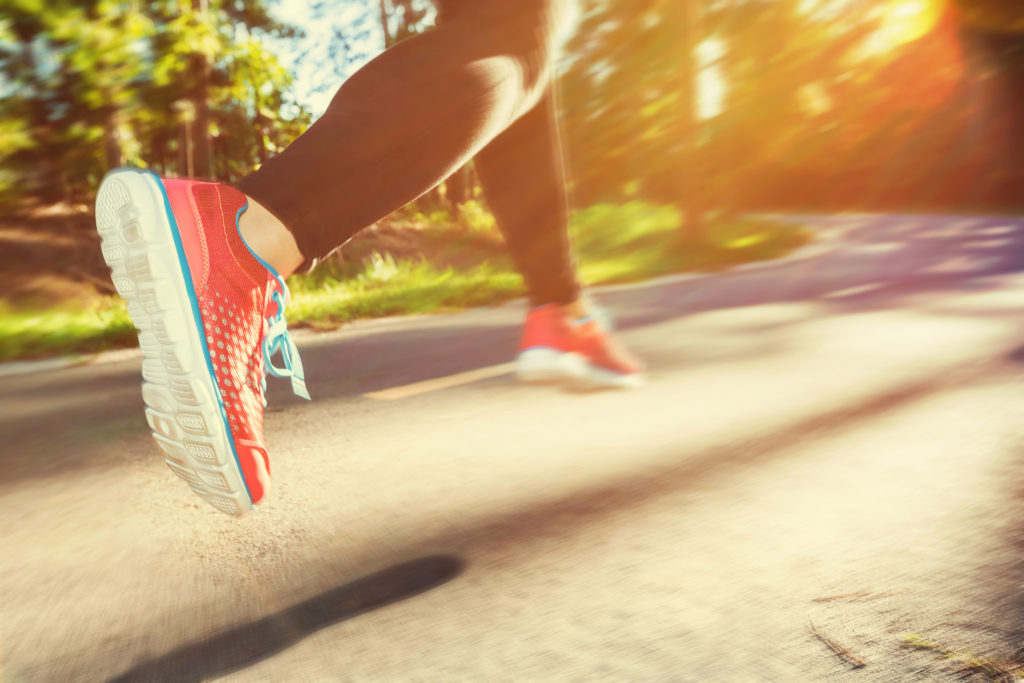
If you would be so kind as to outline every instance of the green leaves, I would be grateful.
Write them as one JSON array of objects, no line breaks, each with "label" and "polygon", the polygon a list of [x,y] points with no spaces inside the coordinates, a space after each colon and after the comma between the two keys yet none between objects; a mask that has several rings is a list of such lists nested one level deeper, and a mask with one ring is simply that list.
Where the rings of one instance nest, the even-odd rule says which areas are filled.
[{"label": "green leaves", "polygon": [[[15,0],[0,0],[0,96],[0,131],[4,154],[0,155],[0,179],[20,178],[20,194],[43,201],[88,199],[103,173],[112,166],[131,163],[171,174],[188,174],[186,145],[209,141],[214,152],[212,174],[230,181],[251,170],[267,153],[281,148],[308,124],[309,114],[288,95],[293,80],[261,42],[261,36],[295,34],[269,17],[264,2],[153,0],[94,0],[90,2]],[[200,128],[199,115],[209,127]]]}]

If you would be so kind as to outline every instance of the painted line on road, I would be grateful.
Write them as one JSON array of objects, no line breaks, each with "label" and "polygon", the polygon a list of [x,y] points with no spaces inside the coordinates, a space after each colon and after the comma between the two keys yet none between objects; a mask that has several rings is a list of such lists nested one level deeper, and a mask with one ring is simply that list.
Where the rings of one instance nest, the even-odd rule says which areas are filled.
[{"label": "painted line on road", "polygon": [[364,394],[365,397],[378,400],[398,400],[434,391],[462,385],[485,379],[496,377],[514,372],[516,364],[512,362],[495,365],[413,383]]},{"label": "painted line on road", "polygon": [[889,284],[884,282],[875,283],[852,287],[832,292],[825,294],[823,298],[830,299],[847,297],[865,293],[883,288]]}]

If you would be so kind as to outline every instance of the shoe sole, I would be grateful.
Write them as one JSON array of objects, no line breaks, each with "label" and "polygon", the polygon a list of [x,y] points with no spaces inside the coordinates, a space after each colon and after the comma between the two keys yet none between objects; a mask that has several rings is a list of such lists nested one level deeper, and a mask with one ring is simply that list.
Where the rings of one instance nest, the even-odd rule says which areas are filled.
[{"label": "shoe sole", "polygon": [[126,300],[128,312],[137,330],[142,357],[142,392],[147,422],[169,468],[211,506],[229,515],[241,515],[254,507],[242,473],[215,380],[189,269],[173,214],[161,183],[152,173],[120,168],[107,174],[100,186],[96,201],[96,225],[101,238],[103,256],[117,292]]},{"label": "shoe sole", "polygon": [[637,388],[645,382],[640,374],[626,375],[599,368],[591,364],[580,354],[562,352],[552,348],[531,348],[520,353],[517,360],[517,378],[521,381],[533,384],[566,384],[571,388],[578,390],[591,390],[611,388]]}]

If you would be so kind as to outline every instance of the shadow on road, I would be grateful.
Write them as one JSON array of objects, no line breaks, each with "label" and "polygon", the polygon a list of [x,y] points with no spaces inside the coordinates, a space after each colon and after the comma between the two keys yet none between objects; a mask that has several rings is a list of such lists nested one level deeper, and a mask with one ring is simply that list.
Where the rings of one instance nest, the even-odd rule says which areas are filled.
[{"label": "shadow on road", "polygon": [[1024,365],[1024,345],[1015,349],[1009,353],[1007,357],[1009,361],[1017,364]]},{"label": "shadow on road", "polygon": [[420,594],[450,581],[463,571],[464,563],[460,558],[446,555],[434,555],[399,564],[330,590],[259,620],[233,628],[203,640],[186,644],[166,654],[140,664],[112,679],[110,683],[126,683],[136,681],[199,681],[221,676],[245,668],[285,650],[316,631],[371,611]]}]

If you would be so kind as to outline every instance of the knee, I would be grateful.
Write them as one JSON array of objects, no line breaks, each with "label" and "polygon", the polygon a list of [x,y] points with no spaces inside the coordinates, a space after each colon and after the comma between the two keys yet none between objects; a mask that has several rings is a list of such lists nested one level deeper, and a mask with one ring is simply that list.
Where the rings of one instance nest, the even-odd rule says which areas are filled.
[{"label": "knee", "polygon": [[488,117],[502,129],[530,108],[538,77],[527,69],[521,59],[505,55],[487,57],[475,60],[467,65],[462,77],[466,79],[466,85],[461,88],[462,92],[471,93],[470,100],[480,98],[480,104],[482,109],[491,113]]},{"label": "knee", "polygon": [[467,9],[465,26],[472,29],[473,41],[481,52],[491,57],[506,57],[514,62],[523,100],[534,104],[547,89],[554,75],[559,48],[566,36],[566,27],[574,22],[574,0],[511,0],[506,2],[482,2],[475,5],[472,10]]},{"label": "knee", "polygon": [[542,34],[537,29],[522,36],[516,47],[507,52],[511,57],[510,62],[515,70],[518,89],[518,98],[517,117],[533,108],[549,87],[556,71],[557,47],[552,36]]}]

